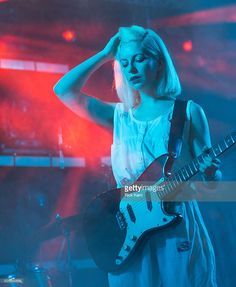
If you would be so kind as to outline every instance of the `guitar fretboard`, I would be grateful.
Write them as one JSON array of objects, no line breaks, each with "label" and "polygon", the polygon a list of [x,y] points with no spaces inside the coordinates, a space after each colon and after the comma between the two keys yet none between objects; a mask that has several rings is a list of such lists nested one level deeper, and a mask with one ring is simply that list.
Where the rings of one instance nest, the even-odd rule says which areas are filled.
[{"label": "guitar fretboard", "polygon": [[213,146],[206,152],[204,152],[196,158],[169,177],[166,180],[164,184],[164,188],[163,190],[159,192],[159,198],[163,198],[167,196],[176,191],[176,188],[180,186],[183,183],[187,181],[193,176],[199,172],[199,169],[200,163],[204,162],[204,157],[208,154],[211,158],[215,158],[219,156],[235,144],[236,140],[236,132],[232,132],[232,133],[228,135],[221,141],[217,144]]}]

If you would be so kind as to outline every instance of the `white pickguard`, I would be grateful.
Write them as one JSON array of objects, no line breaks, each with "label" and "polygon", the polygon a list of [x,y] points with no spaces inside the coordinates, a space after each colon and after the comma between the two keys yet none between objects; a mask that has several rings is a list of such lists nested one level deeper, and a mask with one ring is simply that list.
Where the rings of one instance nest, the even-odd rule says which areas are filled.
[{"label": "white pickguard", "polygon": [[[141,190],[139,191],[125,194],[120,203],[120,210],[123,215],[127,225],[127,232],[125,240],[123,245],[118,255],[116,260],[116,264],[119,265],[128,257],[131,251],[135,248],[137,243],[139,239],[144,233],[150,229],[160,227],[166,225],[175,219],[177,215],[171,215],[164,213],[162,208],[163,202],[159,199],[157,191],[145,190]],[[132,210],[135,217],[135,222],[132,221],[127,207],[129,204]],[[146,193],[149,192],[149,197],[151,204],[151,209],[148,209],[148,206],[146,198]]]}]

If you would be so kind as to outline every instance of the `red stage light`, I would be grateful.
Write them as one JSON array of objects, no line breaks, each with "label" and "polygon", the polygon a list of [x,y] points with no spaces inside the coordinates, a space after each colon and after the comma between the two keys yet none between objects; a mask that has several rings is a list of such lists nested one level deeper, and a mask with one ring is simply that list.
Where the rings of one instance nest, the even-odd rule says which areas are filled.
[{"label": "red stage light", "polygon": [[190,40],[186,40],[188,41],[183,42],[182,47],[185,52],[191,52],[193,48],[192,41]]},{"label": "red stage light", "polygon": [[74,31],[70,30],[67,30],[63,32],[62,35],[62,36],[64,39],[65,40],[69,42],[72,42],[76,40],[76,35]]}]

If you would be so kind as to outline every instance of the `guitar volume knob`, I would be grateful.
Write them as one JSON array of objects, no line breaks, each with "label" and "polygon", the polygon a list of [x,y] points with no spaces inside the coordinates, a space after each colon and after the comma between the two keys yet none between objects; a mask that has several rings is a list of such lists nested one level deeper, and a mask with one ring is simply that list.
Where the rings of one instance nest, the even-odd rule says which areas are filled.
[{"label": "guitar volume knob", "polygon": [[120,265],[122,263],[123,259],[123,257],[121,256],[117,256],[116,259],[116,261],[115,261],[117,265]]},{"label": "guitar volume knob", "polygon": [[131,246],[125,245],[124,246],[124,250],[129,251],[130,251],[131,248],[129,247]]},{"label": "guitar volume knob", "polygon": [[135,242],[137,241],[137,237],[133,235],[132,237],[131,235],[131,240]]}]

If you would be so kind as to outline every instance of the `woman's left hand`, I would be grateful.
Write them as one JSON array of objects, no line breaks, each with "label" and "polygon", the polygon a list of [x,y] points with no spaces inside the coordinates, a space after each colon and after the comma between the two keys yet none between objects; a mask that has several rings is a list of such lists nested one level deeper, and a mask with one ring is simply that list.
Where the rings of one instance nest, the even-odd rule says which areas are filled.
[{"label": "woman's left hand", "polygon": [[201,173],[203,173],[204,176],[206,180],[215,180],[216,178],[217,170],[218,172],[221,162],[218,158],[211,158],[209,154],[207,154],[208,147],[207,149],[206,146],[203,150],[204,153],[205,151],[205,155],[203,158],[204,162],[202,163],[200,163],[199,169]]}]

